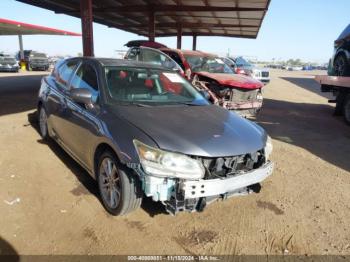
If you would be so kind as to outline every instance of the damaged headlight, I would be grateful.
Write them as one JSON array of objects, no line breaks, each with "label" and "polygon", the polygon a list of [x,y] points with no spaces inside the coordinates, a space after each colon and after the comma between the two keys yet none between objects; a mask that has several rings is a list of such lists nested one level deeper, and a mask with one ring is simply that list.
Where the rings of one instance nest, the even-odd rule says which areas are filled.
[{"label": "damaged headlight", "polygon": [[160,177],[171,177],[187,179],[191,179],[193,180],[203,178],[205,170],[202,163],[185,155],[165,151],[148,146],[134,139],[134,144],[138,153],[142,167],[147,174]]},{"label": "damaged headlight", "polygon": [[269,136],[267,136],[267,139],[266,144],[264,149],[265,153],[265,157],[267,161],[268,160],[273,150],[273,146],[271,137]]}]

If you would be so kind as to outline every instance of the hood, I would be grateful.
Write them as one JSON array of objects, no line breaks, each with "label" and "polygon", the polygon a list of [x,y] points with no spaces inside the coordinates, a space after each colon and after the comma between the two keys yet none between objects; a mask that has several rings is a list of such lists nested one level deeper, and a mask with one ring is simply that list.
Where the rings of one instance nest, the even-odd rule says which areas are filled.
[{"label": "hood", "polygon": [[195,74],[201,75],[214,80],[218,82],[221,85],[245,89],[258,89],[263,87],[264,85],[259,81],[251,77],[239,74],[218,73],[200,72],[199,72]]},{"label": "hood", "polygon": [[266,133],[261,127],[245,119],[240,117],[234,113],[214,105],[206,106],[161,106],[147,107],[125,106],[116,106],[111,109],[113,113],[131,123],[152,138],[161,149],[190,155],[208,157],[215,157],[232,156],[255,152],[264,148],[266,141]]}]

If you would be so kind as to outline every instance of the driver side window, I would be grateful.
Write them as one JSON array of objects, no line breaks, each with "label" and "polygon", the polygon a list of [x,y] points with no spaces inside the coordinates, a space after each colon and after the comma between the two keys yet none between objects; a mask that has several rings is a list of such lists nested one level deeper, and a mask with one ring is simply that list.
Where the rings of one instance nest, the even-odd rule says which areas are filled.
[{"label": "driver side window", "polygon": [[97,74],[94,68],[89,64],[83,63],[79,68],[73,78],[71,82],[71,87],[72,89],[77,88],[84,88],[88,89],[92,92],[93,96],[93,102],[95,103],[97,100],[99,91],[98,86],[98,81]]}]

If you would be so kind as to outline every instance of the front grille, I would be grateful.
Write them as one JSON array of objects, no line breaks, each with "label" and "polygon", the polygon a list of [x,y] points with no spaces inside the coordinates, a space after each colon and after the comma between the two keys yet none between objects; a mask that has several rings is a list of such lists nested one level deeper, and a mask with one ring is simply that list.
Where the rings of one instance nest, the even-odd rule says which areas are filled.
[{"label": "front grille", "polygon": [[262,77],[269,77],[269,72],[262,72],[261,75],[262,73]]},{"label": "front grille", "polygon": [[263,150],[261,150],[254,153],[230,157],[210,158],[196,158],[202,162],[206,170],[205,179],[211,179],[218,178],[231,177],[244,172],[247,172],[260,167],[265,163],[265,159],[264,155]]}]

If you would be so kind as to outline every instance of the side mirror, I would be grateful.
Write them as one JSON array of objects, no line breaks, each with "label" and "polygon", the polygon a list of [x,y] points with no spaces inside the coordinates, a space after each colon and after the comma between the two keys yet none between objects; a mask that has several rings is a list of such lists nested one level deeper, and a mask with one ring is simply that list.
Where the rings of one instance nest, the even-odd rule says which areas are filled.
[{"label": "side mirror", "polygon": [[209,100],[210,96],[209,92],[205,90],[200,90],[199,93],[207,100]]},{"label": "side mirror", "polygon": [[87,105],[92,105],[93,103],[93,95],[91,91],[89,89],[85,88],[79,88],[75,89],[72,89],[70,93],[71,98],[77,103]]}]

